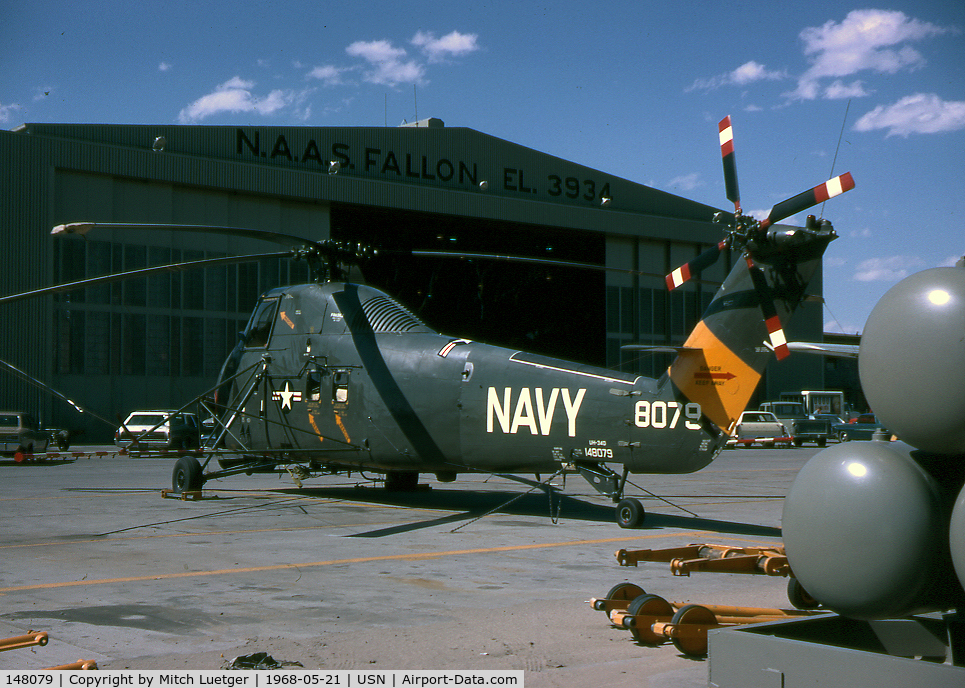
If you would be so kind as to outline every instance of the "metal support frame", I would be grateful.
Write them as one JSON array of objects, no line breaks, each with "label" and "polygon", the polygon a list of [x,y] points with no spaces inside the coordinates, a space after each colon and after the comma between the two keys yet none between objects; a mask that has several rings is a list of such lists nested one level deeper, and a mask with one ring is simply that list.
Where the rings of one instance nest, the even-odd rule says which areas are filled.
[{"label": "metal support frame", "polygon": [[[3,639],[0,639],[0,652],[38,646],[42,647],[47,645],[49,641],[49,637],[47,632],[36,632],[31,630],[26,634]],[[95,660],[78,660],[71,664],[49,667],[44,670],[97,670],[98,667]]]},{"label": "metal support frame", "polygon": [[774,622],[750,626],[709,631],[710,685],[719,688],[761,688],[786,685],[829,685],[861,687],[926,685],[930,688],[959,688],[965,684],[965,664],[962,659],[953,657],[954,646],[946,644],[947,620],[931,615],[865,622],[830,614],[823,617]]},{"label": "metal support frame", "polygon": [[670,562],[671,572],[676,576],[689,576],[692,571],[760,574],[772,576],[787,576],[792,575],[783,547],[733,547],[709,544],[694,544],[683,547],[648,550],[619,550],[614,554],[621,566],[637,566],[639,561],[662,562]]},{"label": "metal support frame", "polygon": [[629,471],[625,468],[621,477],[603,463],[578,461],[574,463],[576,469],[587,482],[599,493],[617,502],[622,499]]}]

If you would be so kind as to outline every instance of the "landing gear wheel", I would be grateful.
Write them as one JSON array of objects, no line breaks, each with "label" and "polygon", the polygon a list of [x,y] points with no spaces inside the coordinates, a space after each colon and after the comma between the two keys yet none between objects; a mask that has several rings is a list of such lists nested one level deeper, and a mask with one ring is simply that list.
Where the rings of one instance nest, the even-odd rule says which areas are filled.
[{"label": "landing gear wheel", "polygon": [[675,626],[695,626],[699,628],[681,628],[671,639],[675,647],[684,655],[698,657],[706,656],[708,649],[707,627],[714,628],[718,627],[717,619],[713,612],[701,605],[691,604],[681,608],[672,616],[671,623]]},{"label": "landing gear wheel", "polygon": [[803,610],[813,610],[820,607],[820,602],[806,591],[798,579],[794,578],[789,578],[787,588],[787,594],[789,601],[795,608]]},{"label": "landing gear wheel", "polygon": [[418,487],[419,473],[412,471],[392,471],[385,474],[385,490],[392,492],[414,492]]},{"label": "landing gear wheel", "polygon": [[627,609],[627,613],[638,618],[630,630],[635,641],[647,645],[661,645],[665,640],[664,636],[653,633],[652,624],[669,619],[674,615],[674,607],[662,597],[651,594],[644,594],[633,600]]},{"label": "landing gear wheel", "polygon": [[194,456],[184,456],[179,459],[175,465],[172,478],[172,482],[173,492],[179,494],[183,492],[200,490],[203,488],[204,480],[200,463]]},{"label": "landing gear wheel", "polygon": [[634,498],[624,498],[616,505],[616,521],[620,527],[629,529],[634,528],[639,528],[645,520],[645,511],[640,501]]}]

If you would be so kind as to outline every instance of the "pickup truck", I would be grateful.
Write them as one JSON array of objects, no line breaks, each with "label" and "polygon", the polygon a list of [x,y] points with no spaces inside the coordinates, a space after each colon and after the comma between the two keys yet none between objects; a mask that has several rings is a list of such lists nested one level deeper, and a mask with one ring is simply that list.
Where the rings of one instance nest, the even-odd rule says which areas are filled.
[{"label": "pickup truck", "polygon": [[0,454],[7,456],[14,456],[18,453],[23,454],[32,454],[46,452],[50,438],[49,432],[42,431],[33,417],[28,414],[16,411],[0,411]]},{"label": "pickup truck", "polygon": [[727,446],[761,444],[765,446],[775,446],[779,444],[790,444],[792,440],[788,430],[773,413],[758,411],[744,411],[735,423],[731,433],[731,437],[727,441]]},{"label": "pickup truck", "polygon": [[766,402],[760,405],[759,410],[772,412],[789,430],[793,438],[794,445],[800,447],[806,442],[814,442],[820,447],[825,447],[831,434],[831,425],[827,420],[810,418],[807,414],[803,404],[798,402]]}]

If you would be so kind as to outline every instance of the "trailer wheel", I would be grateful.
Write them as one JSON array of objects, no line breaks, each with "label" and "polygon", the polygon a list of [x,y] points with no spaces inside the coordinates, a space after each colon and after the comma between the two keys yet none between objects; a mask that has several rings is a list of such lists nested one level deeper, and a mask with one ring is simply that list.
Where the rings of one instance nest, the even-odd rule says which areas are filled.
[{"label": "trailer wheel", "polygon": [[631,601],[645,593],[644,589],[637,585],[629,582],[622,582],[612,587],[605,597],[606,600],[618,600]]},{"label": "trailer wheel", "polygon": [[172,478],[172,485],[174,493],[181,493],[187,491],[194,491],[202,489],[204,482],[201,465],[195,457],[191,456],[183,456],[176,462]]},{"label": "trailer wheel", "polygon": [[674,645],[685,656],[705,657],[708,651],[707,627],[717,627],[717,619],[714,613],[707,608],[700,605],[692,604],[680,608],[673,616],[671,622],[674,626],[697,626],[693,630],[684,629],[671,638]]},{"label": "trailer wheel", "polygon": [[787,588],[787,595],[790,602],[795,608],[803,610],[813,610],[820,607],[820,602],[806,591],[798,579],[794,578],[789,578]]},{"label": "trailer wheel", "polygon": [[[634,617],[652,617],[654,623],[660,618],[665,622],[674,616],[674,607],[666,600],[659,596],[651,594],[645,594],[633,600],[626,611]],[[655,634],[652,628],[653,623],[646,623],[652,619],[648,619],[642,623],[638,621],[631,627],[631,634],[636,642],[647,645],[659,645],[665,642],[664,636]]]},{"label": "trailer wheel", "polygon": [[640,501],[634,498],[627,498],[622,500],[617,504],[616,511],[616,518],[617,522],[620,527],[630,529],[640,527],[645,519],[645,511]]}]

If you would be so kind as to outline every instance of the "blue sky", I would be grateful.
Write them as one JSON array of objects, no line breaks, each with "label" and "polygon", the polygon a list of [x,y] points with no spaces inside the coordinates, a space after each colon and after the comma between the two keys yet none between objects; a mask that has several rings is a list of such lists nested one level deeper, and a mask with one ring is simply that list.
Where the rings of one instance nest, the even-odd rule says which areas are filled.
[{"label": "blue sky", "polygon": [[77,2],[6,0],[0,23],[0,127],[11,129],[25,122],[169,123],[293,126],[383,126],[432,116],[714,206],[729,208],[724,192],[716,124],[727,113],[733,118],[742,201],[745,212],[763,216],[773,204],[850,170],[857,188],[829,202],[824,211],[841,236],[826,253],[826,330],[859,332],[878,298],[907,273],[952,262],[965,250],[965,3],[933,0],[852,5],[816,0],[806,3],[742,2],[396,2]]}]

